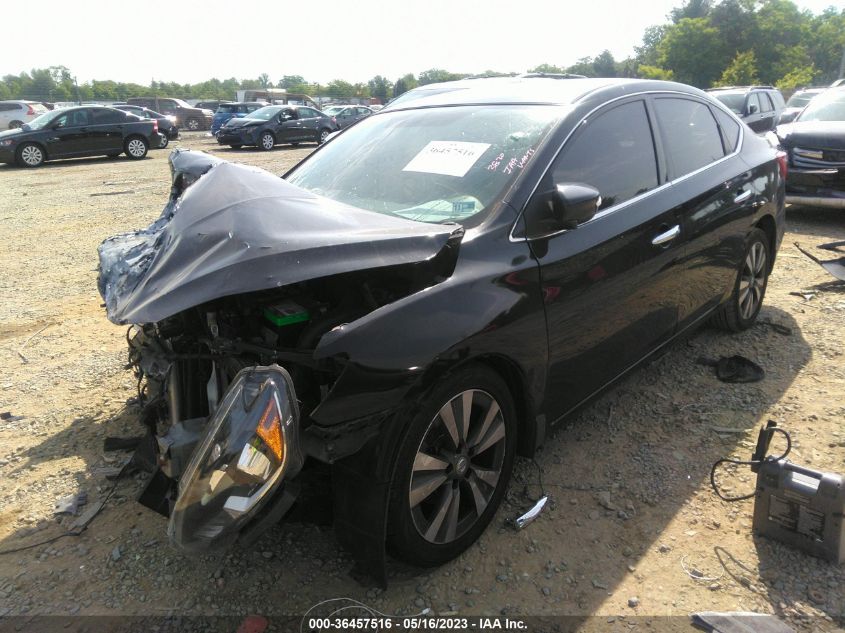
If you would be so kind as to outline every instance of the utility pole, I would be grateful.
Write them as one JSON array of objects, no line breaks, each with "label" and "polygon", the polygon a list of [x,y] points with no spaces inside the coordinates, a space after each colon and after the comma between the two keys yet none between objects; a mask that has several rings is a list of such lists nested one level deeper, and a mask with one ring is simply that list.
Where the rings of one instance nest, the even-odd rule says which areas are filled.
[{"label": "utility pole", "polygon": [[843,52],[842,57],[839,68],[838,77],[836,78],[841,78],[845,77],[845,45],[843,45]]}]

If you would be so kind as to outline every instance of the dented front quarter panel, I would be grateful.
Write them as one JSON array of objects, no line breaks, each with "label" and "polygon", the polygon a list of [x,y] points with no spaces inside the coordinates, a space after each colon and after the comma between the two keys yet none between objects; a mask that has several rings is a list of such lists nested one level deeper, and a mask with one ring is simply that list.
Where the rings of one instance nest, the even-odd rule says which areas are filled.
[{"label": "dented front quarter panel", "polygon": [[347,365],[326,399],[311,414],[311,418],[319,425],[338,424],[353,417],[373,415],[398,408],[411,394],[424,392],[438,377],[458,364],[471,360],[508,363],[524,383],[512,386],[527,393],[526,415],[532,415],[541,409],[547,354],[546,326],[537,265],[531,257],[526,242],[508,240],[511,217],[505,214],[499,226],[483,229],[483,240],[477,238],[482,231],[470,230],[461,244],[459,257],[453,274],[442,282],[382,307],[353,322],[337,327],[323,336],[314,353],[316,359],[343,358]]},{"label": "dented front quarter panel", "polygon": [[264,170],[221,161],[191,152],[182,152],[171,159],[174,173],[173,194],[163,214],[148,228],[105,240],[100,247],[100,290],[106,302],[108,318],[115,323],[154,323],[179,312],[221,297],[269,289],[341,273],[425,261],[435,256],[449,240],[455,226],[426,224],[358,209],[307,192]]}]

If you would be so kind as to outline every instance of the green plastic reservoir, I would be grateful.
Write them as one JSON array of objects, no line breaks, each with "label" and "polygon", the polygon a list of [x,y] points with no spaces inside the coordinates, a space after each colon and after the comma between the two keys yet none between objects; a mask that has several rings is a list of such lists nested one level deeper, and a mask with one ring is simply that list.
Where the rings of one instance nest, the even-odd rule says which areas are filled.
[{"label": "green plastic reservoir", "polygon": [[278,327],[282,327],[307,321],[311,318],[307,309],[300,305],[292,301],[285,301],[265,308],[263,314],[266,319]]}]

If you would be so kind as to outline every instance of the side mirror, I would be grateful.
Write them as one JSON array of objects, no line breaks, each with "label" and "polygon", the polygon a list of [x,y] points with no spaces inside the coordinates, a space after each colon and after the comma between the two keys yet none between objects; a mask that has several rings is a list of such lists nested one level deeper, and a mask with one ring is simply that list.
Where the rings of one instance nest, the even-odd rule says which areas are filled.
[{"label": "side mirror", "polygon": [[592,219],[601,205],[601,193],[593,187],[585,184],[578,184],[568,183],[556,185],[552,201],[555,218],[560,224],[562,229],[574,229],[577,225]]},{"label": "side mirror", "polygon": [[565,183],[555,185],[555,187],[536,197],[527,210],[525,216],[526,234],[529,239],[537,239],[575,228],[580,224],[589,220],[595,215],[601,204],[601,193],[590,185],[578,183]]},{"label": "side mirror", "polygon": [[758,112],[759,108],[757,104],[749,104],[749,114],[754,114]]}]

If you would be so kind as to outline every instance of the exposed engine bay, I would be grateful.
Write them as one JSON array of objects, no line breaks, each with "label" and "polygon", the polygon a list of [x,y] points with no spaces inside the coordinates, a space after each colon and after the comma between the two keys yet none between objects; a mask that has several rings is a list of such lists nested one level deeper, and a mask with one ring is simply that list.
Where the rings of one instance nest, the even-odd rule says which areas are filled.
[{"label": "exposed engine bay", "polygon": [[[318,359],[314,354],[323,335],[450,277],[463,232],[452,225],[430,225],[359,210],[305,192],[262,170],[230,164],[196,152],[172,153],[173,188],[162,216],[147,229],[110,238],[100,246],[100,287],[111,321],[128,324],[129,367],[137,379],[138,399],[149,440],[139,449],[154,474],[140,501],[170,517],[170,539],[187,550],[230,542],[247,522],[257,523],[262,505],[268,521],[279,519],[294,499],[292,481],[309,455],[328,462],[317,435],[309,435],[312,412],[330,396],[349,359],[344,353]],[[353,451],[376,431],[376,427],[347,441],[345,451]],[[348,419],[362,418],[350,409]],[[369,416],[373,426],[382,420]]]}]

